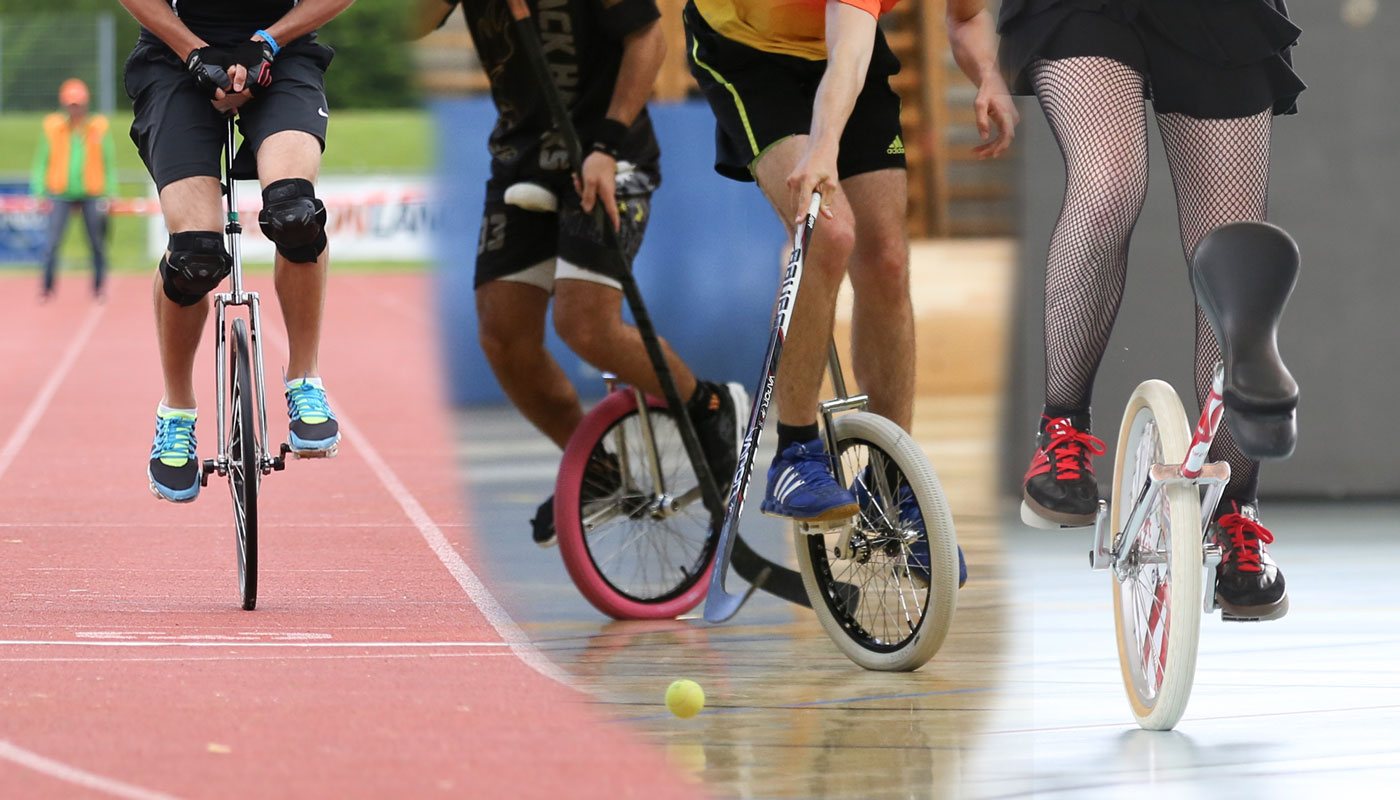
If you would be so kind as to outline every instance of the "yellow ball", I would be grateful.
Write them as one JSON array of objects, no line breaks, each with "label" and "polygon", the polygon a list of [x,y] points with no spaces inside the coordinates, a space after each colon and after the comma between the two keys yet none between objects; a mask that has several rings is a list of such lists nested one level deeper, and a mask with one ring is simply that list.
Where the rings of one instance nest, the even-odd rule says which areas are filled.
[{"label": "yellow ball", "polygon": [[686,719],[693,717],[703,709],[705,700],[703,689],[698,683],[687,679],[682,679],[674,681],[668,688],[665,695],[665,704],[669,711],[679,718]]}]

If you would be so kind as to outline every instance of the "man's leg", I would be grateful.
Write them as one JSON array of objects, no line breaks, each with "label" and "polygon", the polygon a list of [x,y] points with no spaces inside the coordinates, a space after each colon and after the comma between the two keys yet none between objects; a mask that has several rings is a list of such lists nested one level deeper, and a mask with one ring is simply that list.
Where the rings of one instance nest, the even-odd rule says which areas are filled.
[{"label": "man's leg", "polygon": [[82,212],[91,250],[93,265],[94,294],[100,296],[103,290],[106,270],[105,233],[105,215],[100,207],[98,199],[89,197],[82,201]]},{"label": "man's leg", "polygon": [[889,418],[907,431],[911,429],[915,372],[913,315],[909,284],[909,250],[905,230],[905,214],[907,203],[907,171],[900,169],[887,169],[855,176],[841,181],[855,219],[855,249],[849,270],[854,296],[852,327],[852,362],[858,385],[870,396],[870,411]]},{"label": "man's leg", "polygon": [[[809,522],[844,520],[859,510],[853,495],[834,481],[830,462],[817,431],[817,405],[832,332],[837,294],[855,245],[854,217],[844,192],[837,188],[829,202],[835,219],[821,218],[815,228],[805,262],[802,279],[779,364],[776,389],[779,405],[778,430],[778,453],[768,472],[768,490],[761,509],[766,513]],[[787,230],[798,213],[785,181],[805,151],[807,136],[793,136],[772,146],[756,165],[755,177]]]},{"label": "man's leg", "polygon": [[46,245],[43,266],[42,295],[47,298],[53,293],[58,250],[65,230],[71,207],[68,201],[55,197],[52,201],[51,210],[48,219]]},{"label": "man's leg", "polygon": [[[598,369],[616,374],[624,381],[656,396],[662,396],[662,390],[638,330],[623,320],[621,312],[623,292],[611,286],[585,280],[561,279],[556,282],[554,320],[556,329],[566,344],[583,359]],[[682,399],[691,398],[698,383],[692,372],[663,339],[660,343]]]},{"label": "man's leg", "polygon": [[545,347],[544,336],[550,294],[537,286],[517,281],[493,280],[479,287],[476,292],[480,343],[496,377],[508,397],[527,419],[562,449],[567,443],[583,414],[576,391],[561,367]]}]

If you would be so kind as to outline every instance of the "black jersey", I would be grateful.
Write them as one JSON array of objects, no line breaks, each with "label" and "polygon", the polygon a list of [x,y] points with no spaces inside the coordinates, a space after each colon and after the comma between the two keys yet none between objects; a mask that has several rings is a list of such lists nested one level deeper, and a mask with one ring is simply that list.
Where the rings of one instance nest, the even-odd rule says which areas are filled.
[{"label": "black jersey", "polygon": [[[539,30],[543,52],[553,79],[586,148],[592,132],[605,117],[621,67],[623,38],[660,18],[655,0],[527,0]],[[498,119],[489,140],[493,176],[514,181],[562,173],[569,169],[567,152],[558,137],[551,134],[552,121],[524,53],[518,44],[506,0],[455,0],[461,3],[483,70],[487,73]],[[643,169],[656,172],[661,153],[645,106],[632,124],[621,150],[622,157]]]},{"label": "black jersey", "polygon": [[[247,40],[258,30],[270,27],[298,4],[299,0],[165,0],[174,12],[191,31],[211,45],[226,46],[240,43]],[[143,27],[140,38],[149,43],[159,43],[160,39]],[[278,42],[279,46],[286,46],[291,42]],[[314,38],[314,34],[302,38]]]}]

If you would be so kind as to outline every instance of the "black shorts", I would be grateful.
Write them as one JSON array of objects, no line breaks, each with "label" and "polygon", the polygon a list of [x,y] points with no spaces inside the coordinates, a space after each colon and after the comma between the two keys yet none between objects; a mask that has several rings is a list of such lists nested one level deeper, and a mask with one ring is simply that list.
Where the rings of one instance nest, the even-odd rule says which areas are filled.
[{"label": "black shorts", "polygon": [[[168,47],[140,42],[126,61],[124,81],[126,92],[133,102],[134,118],[130,134],[158,190],[180,179],[197,176],[221,177],[221,155],[226,137],[226,119],[197,88],[186,68]],[[323,76],[335,52],[329,47],[310,41],[287,46],[277,56],[273,65],[273,81],[240,109],[237,124],[244,138],[235,163],[235,177],[256,179],[255,153],[269,135],[288,130],[303,131],[316,136],[324,150],[328,119]]]},{"label": "black shorts", "polygon": [[[717,119],[715,170],[722,175],[739,181],[753,181],[752,170],[758,158],[774,145],[790,136],[810,134],[813,101],[827,62],[762,51],[721,36],[708,25],[693,3],[688,3],[683,12],[690,68]],[[879,170],[906,167],[900,120],[900,99],[889,84],[889,78],[900,71],[900,63],[881,34],[878,30],[866,80],[839,143],[838,172],[840,179]]]},{"label": "black shorts", "polygon": [[505,194],[511,182],[494,177],[486,183],[486,202],[480,229],[474,289],[500,279],[532,284],[552,293],[556,277],[585,280],[620,288],[621,268],[629,268],[641,246],[651,209],[650,198],[659,183],[659,176],[647,170],[637,169],[618,174],[615,193],[620,219],[619,239],[626,257],[626,265],[619,265],[615,258],[607,257],[603,233],[594,223],[594,215],[585,213],[568,177],[559,179],[547,186],[559,200],[558,212],[528,210],[505,202]]},{"label": "black shorts", "polygon": [[[1080,57],[1102,57],[1124,63],[1145,77],[1146,94],[1157,113],[1179,113],[1202,119],[1228,119],[1252,116],[1271,108],[1276,115],[1296,111],[1296,98],[1306,86],[1292,70],[1287,51],[1298,33],[1286,19],[1267,9],[1260,11],[1278,18],[1234,19],[1232,25],[1221,24],[1209,42],[1185,31],[1162,30],[1147,14],[1128,15],[1123,4],[1108,5],[1101,10],[1081,10],[1067,4],[1017,21],[1002,31],[1001,60],[1015,94],[1034,94],[1030,73],[1033,65],[1039,59],[1053,60]],[[1239,40],[1241,52],[1231,53],[1219,43]]]}]

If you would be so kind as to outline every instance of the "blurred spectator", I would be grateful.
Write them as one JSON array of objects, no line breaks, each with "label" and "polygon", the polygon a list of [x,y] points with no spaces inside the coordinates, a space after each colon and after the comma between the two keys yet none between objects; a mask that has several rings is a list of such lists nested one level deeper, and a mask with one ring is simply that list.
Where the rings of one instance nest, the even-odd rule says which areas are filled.
[{"label": "blurred spectator", "polygon": [[107,199],[116,192],[115,152],[108,121],[103,115],[89,113],[89,90],[81,80],[72,78],[63,82],[59,91],[59,103],[63,110],[47,115],[43,122],[43,133],[35,155],[31,177],[31,194],[49,198],[51,204],[43,269],[42,297],[47,300],[53,293],[58,248],[66,228],[70,213],[76,208],[81,209],[92,252],[95,297],[102,298],[106,265],[105,243]]}]

